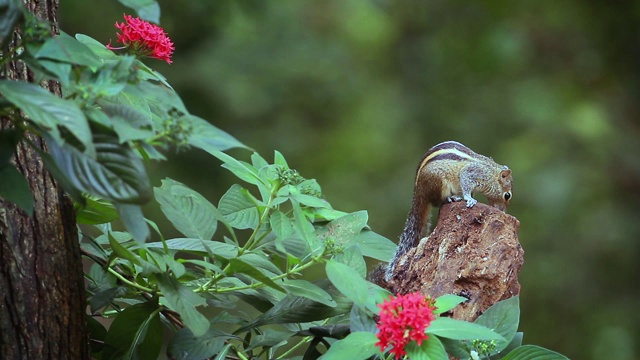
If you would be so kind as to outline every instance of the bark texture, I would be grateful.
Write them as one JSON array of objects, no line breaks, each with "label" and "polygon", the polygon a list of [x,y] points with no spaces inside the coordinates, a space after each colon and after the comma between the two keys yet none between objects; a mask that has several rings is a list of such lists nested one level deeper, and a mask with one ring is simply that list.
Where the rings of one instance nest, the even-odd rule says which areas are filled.
[{"label": "bark texture", "polygon": [[454,294],[466,297],[470,300],[457,307],[451,313],[451,317],[472,322],[489,307],[499,301],[519,294],[520,287],[518,276],[522,266],[524,252],[518,240],[517,233],[519,222],[516,218],[488,205],[479,203],[470,210],[463,201],[441,206],[436,228],[428,237],[422,239],[417,247],[413,248],[401,258],[395,269],[393,277],[385,287],[394,293],[407,293],[417,291],[435,297],[447,294]]},{"label": "bark texture", "polygon": [[[34,213],[30,216],[13,204],[0,198],[0,352],[2,359],[88,359],[88,346],[84,310],[86,306],[81,259],[73,204],[51,177],[37,153],[22,142],[18,146],[12,161],[27,180],[34,197]],[[57,0],[26,0],[25,4],[29,10],[52,25],[52,31],[57,32]],[[8,78],[25,81],[33,81],[31,73],[18,61],[8,65]],[[60,86],[52,82],[44,85],[49,90],[60,96]],[[45,145],[41,138],[33,136],[29,139],[44,151]],[[1,118],[0,129],[10,128],[12,124],[5,118]]]}]

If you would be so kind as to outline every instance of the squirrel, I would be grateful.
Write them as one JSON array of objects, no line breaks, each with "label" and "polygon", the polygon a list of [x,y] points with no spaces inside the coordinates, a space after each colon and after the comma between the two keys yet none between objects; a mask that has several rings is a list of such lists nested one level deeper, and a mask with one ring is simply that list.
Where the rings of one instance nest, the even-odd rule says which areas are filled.
[{"label": "squirrel", "polygon": [[461,143],[453,141],[446,141],[432,147],[424,156],[418,166],[411,209],[394,256],[386,268],[385,275],[385,282],[390,280],[396,265],[400,258],[411,248],[417,245],[422,236],[423,232],[428,225],[428,220],[431,207],[437,207],[446,202],[466,200],[466,206],[471,209],[478,201],[471,196],[476,191],[483,193],[491,205],[505,212],[512,197],[512,172],[507,166],[498,164],[491,158],[476,153]]}]

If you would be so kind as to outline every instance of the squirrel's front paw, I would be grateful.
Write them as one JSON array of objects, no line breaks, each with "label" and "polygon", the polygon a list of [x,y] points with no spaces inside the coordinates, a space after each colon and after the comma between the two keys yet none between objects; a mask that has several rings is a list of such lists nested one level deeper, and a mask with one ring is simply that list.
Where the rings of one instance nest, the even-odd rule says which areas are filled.
[{"label": "squirrel's front paw", "polygon": [[473,207],[478,202],[477,200],[472,198],[468,198],[467,200],[466,198],[467,204],[465,205],[469,208]]},{"label": "squirrel's front paw", "polygon": [[463,198],[459,196],[453,195],[449,197],[448,196],[447,200],[449,203],[454,202],[460,201],[464,199]]}]

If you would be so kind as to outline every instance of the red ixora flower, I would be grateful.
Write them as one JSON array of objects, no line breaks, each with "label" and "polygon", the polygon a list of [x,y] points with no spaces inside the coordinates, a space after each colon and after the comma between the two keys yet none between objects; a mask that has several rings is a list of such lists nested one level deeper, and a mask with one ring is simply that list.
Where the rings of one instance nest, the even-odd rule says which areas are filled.
[{"label": "red ixora flower", "polygon": [[425,330],[436,317],[433,312],[435,308],[432,301],[429,297],[422,295],[418,292],[405,295],[399,295],[395,298],[392,294],[389,300],[377,305],[380,308],[379,319],[377,326],[379,331],[377,335],[379,341],[375,344],[383,351],[392,345],[390,353],[394,354],[396,359],[406,354],[405,347],[412,339],[420,346],[423,340],[429,339],[425,332]]},{"label": "red ixora flower", "polygon": [[126,22],[120,23],[116,22],[114,26],[122,32],[117,34],[119,42],[125,45],[120,48],[111,47],[111,41],[107,46],[108,49],[113,50],[128,48],[131,52],[137,56],[147,56],[165,61],[170,64],[172,63],[171,56],[175,46],[162,28],[147,21],[124,14],[124,18]]}]

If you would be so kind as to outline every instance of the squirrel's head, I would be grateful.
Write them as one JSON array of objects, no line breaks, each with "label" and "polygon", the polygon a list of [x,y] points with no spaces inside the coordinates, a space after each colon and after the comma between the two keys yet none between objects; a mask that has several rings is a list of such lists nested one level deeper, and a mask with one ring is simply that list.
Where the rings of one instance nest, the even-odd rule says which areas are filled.
[{"label": "squirrel's head", "polygon": [[507,166],[503,166],[503,168],[500,172],[499,177],[499,182],[501,189],[501,191],[497,193],[495,197],[489,198],[490,205],[495,207],[503,211],[506,211],[512,197],[512,172]]}]

